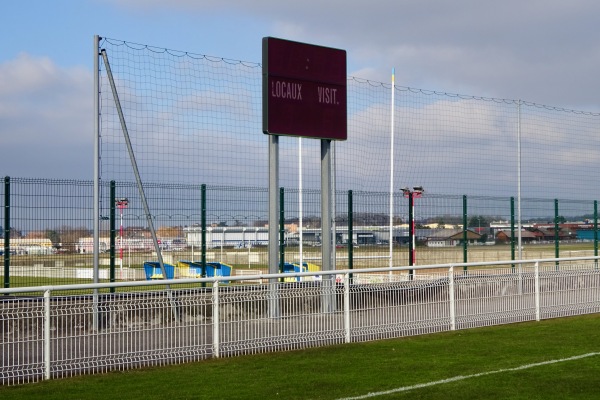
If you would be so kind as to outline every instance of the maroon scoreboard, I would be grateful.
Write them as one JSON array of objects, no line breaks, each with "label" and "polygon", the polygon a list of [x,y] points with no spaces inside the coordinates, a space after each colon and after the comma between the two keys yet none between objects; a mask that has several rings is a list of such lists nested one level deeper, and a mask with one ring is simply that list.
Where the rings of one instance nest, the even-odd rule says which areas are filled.
[{"label": "maroon scoreboard", "polygon": [[267,134],[305,137],[322,139],[347,140],[347,86],[346,51],[337,49],[269,37],[265,37],[262,44],[263,50],[263,132]]}]

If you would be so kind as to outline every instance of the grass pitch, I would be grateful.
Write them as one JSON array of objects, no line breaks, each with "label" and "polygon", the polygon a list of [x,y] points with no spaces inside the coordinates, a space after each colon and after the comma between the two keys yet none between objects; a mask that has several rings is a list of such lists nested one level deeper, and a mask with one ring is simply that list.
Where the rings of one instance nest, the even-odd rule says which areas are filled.
[{"label": "grass pitch", "polygon": [[600,315],[592,315],[458,331],[390,340],[344,345],[290,352],[263,354],[212,360],[189,364],[56,380],[11,387],[0,387],[0,396],[3,400],[18,399],[109,399],[113,398],[176,399],[437,399],[534,399],[597,398],[600,389]]}]

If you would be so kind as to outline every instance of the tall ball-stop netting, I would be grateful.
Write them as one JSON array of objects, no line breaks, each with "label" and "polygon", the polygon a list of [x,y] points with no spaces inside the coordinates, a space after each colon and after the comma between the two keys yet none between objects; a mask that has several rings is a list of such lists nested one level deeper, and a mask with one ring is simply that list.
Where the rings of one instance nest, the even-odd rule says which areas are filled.
[{"label": "tall ball-stop netting", "polygon": [[[522,197],[589,199],[600,198],[600,187],[595,169],[600,152],[600,114],[570,110],[523,101],[467,96],[410,88],[348,76],[348,140],[333,143],[335,186],[338,191],[387,192],[414,185],[424,186],[430,195],[516,197],[520,181]],[[262,133],[262,66],[258,63],[233,60],[103,38],[99,44],[108,56],[142,181],[186,185],[206,185],[235,188],[241,192],[266,188],[268,184],[268,137]],[[105,67],[100,61],[100,176],[102,181],[132,182],[134,177]],[[299,187],[300,157],[303,189],[314,190],[320,189],[320,144],[318,140],[280,137],[280,185],[295,191]],[[396,102],[391,106],[392,90]]]}]

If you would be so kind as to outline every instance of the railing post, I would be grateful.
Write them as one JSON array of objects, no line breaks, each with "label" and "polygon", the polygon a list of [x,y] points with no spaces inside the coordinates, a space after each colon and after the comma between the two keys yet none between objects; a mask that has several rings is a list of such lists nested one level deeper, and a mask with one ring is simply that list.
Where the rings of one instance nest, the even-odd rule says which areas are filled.
[{"label": "railing post", "polygon": [[448,274],[449,274],[449,284],[448,288],[449,294],[449,301],[450,323],[450,330],[456,330],[455,300],[454,281],[454,266],[450,266]]},{"label": "railing post", "polygon": [[213,358],[220,358],[220,331],[219,300],[219,281],[214,281],[213,284],[212,299],[213,297]]},{"label": "railing post", "polygon": [[536,261],[534,265],[535,287],[534,292],[535,290],[535,307],[536,321],[540,321],[541,310],[540,309],[540,290],[539,269],[539,261]]},{"label": "railing post", "polygon": [[350,285],[351,273],[344,273],[344,302],[343,306],[344,320],[345,342],[350,344],[351,340],[351,336],[350,313]]},{"label": "railing post", "polygon": [[50,297],[51,291],[47,289],[44,293],[44,330],[43,334],[44,360],[44,379],[48,381],[51,377],[51,322],[50,315],[51,317]]}]

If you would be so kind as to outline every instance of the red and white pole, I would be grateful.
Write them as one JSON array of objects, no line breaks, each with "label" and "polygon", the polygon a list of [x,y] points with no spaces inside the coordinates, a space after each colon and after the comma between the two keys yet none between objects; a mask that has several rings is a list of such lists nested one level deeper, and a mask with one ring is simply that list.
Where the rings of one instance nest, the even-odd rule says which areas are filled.
[{"label": "red and white pole", "polygon": [[412,219],[411,229],[412,243],[412,249],[411,266],[415,265],[416,263],[416,235],[415,212],[415,198],[420,197],[414,192],[411,193],[412,199],[411,205],[412,209],[411,211]]},{"label": "red and white pole", "polygon": [[[416,264],[416,236],[415,199],[421,197],[424,191],[421,186],[417,186],[412,190],[407,187],[401,189],[405,197],[409,199],[409,215],[410,233],[410,237],[409,262],[410,267]],[[412,280],[414,271],[409,269],[409,276]]]},{"label": "red and white pole", "polygon": [[119,249],[120,263],[121,279],[123,279],[123,271],[122,273],[123,265],[123,253],[124,249],[123,242],[124,231],[123,222],[123,211],[128,205],[128,198],[121,198],[116,201],[116,205],[120,212],[120,244]]},{"label": "red and white pole", "polygon": [[120,211],[120,247],[119,251],[120,257],[120,269],[122,272],[123,264],[123,207],[119,207]]}]

